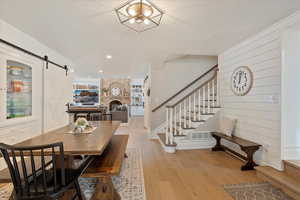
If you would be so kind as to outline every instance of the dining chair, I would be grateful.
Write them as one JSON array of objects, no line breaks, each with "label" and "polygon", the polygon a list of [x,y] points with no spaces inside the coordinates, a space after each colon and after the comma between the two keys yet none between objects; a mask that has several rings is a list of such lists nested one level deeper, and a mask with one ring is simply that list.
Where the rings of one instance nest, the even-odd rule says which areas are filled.
[{"label": "dining chair", "polygon": [[81,200],[83,199],[79,184],[78,179],[87,166],[81,166],[77,169],[71,169],[65,168],[64,161],[65,160],[63,143],[57,143],[45,145],[24,147],[17,147],[1,143],[0,144],[0,149],[8,167],[14,188],[13,194],[15,200],[53,200],[62,197],[65,192],[74,187],[76,192],[72,199],[77,199]]},{"label": "dining chair", "polygon": [[101,114],[100,122],[101,121],[112,121],[112,113],[105,113]]}]

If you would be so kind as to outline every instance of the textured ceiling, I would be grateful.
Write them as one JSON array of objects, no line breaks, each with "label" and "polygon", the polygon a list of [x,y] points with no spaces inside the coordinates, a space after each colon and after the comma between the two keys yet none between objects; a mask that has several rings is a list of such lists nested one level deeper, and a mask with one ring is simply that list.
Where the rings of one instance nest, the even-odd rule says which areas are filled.
[{"label": "textured ceiling", "polygon": [[[36,38],[48,46],[56,50],[76,63],[75,72],[81,76],[99,76],[98,70],[104,70],[103,76],[143,77],[149,65],[159,66],[162,61],[181,55],[217,55],[221,52],[270,25],[278,20],[291,14],[300,8],[300,0],[153,0],[152,2],[165,11],[161,26],[143,33],[136,33],[120,24],[113,9],[127,0],[0,0],[0,18]],[[113,57],[110,61],[104,57],[110,53]]]}]

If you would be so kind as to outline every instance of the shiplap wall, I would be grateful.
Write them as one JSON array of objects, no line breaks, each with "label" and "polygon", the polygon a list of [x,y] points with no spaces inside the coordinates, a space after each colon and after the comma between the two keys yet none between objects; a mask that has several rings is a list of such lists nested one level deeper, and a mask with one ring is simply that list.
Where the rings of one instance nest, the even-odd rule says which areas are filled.
[{"label": "shiplap wall", "polygon": [[[221,87],[222,115],[238,119],[237,126],[235,132],[236,135],[263,145],[263,147],[255,156],[256,161],[262,164],[266,164],[278,169],[282,169],[281,162],[281,106],[280,102],[281,88],[281,38],[284,31],[292,25],[300,21],[300,13],[298,12],[273,25],[267,29],[219,55],[219,60]],[[240,66],[246,66],[250,67],[253,73],[254,79],[253,87],[249,93],[245,96],[235,96],[231,90],[230,80],[232,71]],[[236,148],[233,144],[226,143],[232,147]]]}]

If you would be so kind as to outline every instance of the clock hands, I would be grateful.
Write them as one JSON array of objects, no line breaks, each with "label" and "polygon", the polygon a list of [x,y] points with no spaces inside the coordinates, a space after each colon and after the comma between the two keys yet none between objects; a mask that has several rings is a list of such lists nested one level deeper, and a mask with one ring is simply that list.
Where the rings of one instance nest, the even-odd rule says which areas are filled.
[{"label": "clock hands", "polygon": [[241,80],[242,72],[239,72],[239,80],[238,84],[242,83],[241,82]]}]

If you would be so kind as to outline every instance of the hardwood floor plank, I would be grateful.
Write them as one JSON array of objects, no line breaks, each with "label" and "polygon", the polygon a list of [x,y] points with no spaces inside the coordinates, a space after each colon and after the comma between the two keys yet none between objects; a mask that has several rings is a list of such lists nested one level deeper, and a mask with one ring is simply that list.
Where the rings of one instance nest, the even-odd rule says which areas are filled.
[{"label": "hardwood floor plank", "polygon": [[231,196],[222,188],[224,184],[252,183],[259,182],[263,181],[255,175],[255,171],[241,172],[240,167],[243,162],[223,152],[212,152],[209,150],[193,150],[177,151],[175,155],[164,152],[158,141],[149,139],[146,131],[143,126],[143,117],[132,118],[129,127],[120,127],[116,134],[130,134],[128,148],[133,147],[139,148],[142,150],[144,174],[147,200],[197,200],[202,199],[225,200],[233,200]]}]

